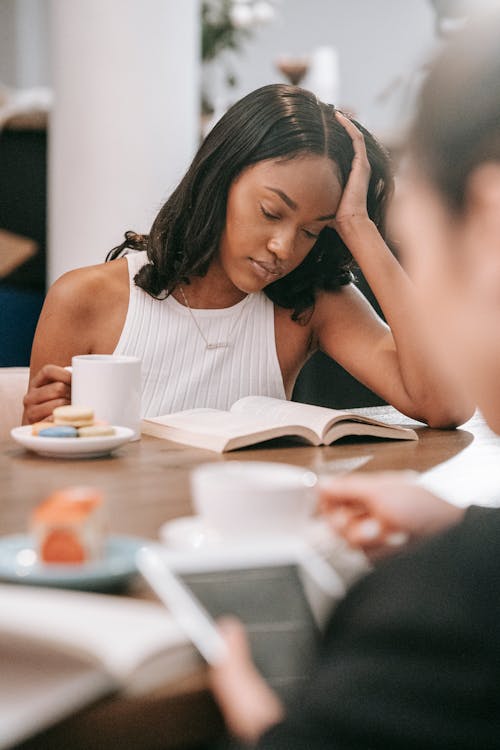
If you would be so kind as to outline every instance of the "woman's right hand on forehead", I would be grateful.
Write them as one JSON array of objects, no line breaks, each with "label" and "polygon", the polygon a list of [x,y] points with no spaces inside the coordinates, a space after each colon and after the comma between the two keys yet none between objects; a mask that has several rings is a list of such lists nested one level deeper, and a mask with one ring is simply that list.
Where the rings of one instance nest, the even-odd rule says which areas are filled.
[{"label": "woman's right hand on forehead", "polygon": [[52,415],[53,410],[57,407],[71,403],[71,372],[61,366],[46,364],[31,379],[28,390],[23,400],[24,407],[23,424],[30,424],[41,421]]},{"label": "woman's right hand on forehead", "polygon": [[352,546],[360,548],[372,557],[381,557],[395,551],[409,541],[439,532],[461,520],[464,511],[436,496],[415,483],[413,472],[386,472],[382,473],[362,473],[322,479],[320,487],[320,510],[326,517],[335,533],[339,534]]},{"label": "woman's right hand on forehead", "polygon": [[337,120],[347,132],[352,142],[354,154],[348,179],[339,204],[333,226],[341,235],[344,228],[348,229],[353,222],[369,219],[367,208],[367,196],[371,172],[371,167],[368,159],[364,137],[360,130],[352,123],[350,119],[337,110],[335,116]]}]

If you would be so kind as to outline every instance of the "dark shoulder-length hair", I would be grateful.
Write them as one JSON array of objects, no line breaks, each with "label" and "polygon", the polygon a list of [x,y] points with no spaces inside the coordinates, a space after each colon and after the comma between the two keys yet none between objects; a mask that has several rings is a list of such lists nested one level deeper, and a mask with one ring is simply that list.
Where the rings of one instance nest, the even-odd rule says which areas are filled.
[{"label": "dark shoulder-length hair", "polygon": [[[327,155],[337,166],[342,188],[347,183],[353,157],[353,147],[349,135],[334,116],[334,107],[319,101],[314,94],[299,87],[280,84],[273,84],[257,89],[233,105],[216,124],[203,141],[187,173],[158,213],[148,237],[127,232],[123,243],[108,254],[107,260],[116,258],[127,248],[146,250],[149,261],[136,275],[135,283],[153,297],[163,298],[171,294],[179,283],[186,283],[190,277],[204,275],[217,251],[225,224],[228,193],[232,182],[248,167],[264,160],[290,159],[307,154]],[[263,291],[276,305],[293,310],[294,319],[313,306],[317,290],[334,290],[352,280],[351,266],[352,256],[338,234],[330,228],[325,228],[304,261],[288,275],[267,286]],[[387,154],[368,131],[353,120],[364,136],[371,169],[367,198],[367,213],[383,234],[386,203],[392,191],[393,183]]]}]

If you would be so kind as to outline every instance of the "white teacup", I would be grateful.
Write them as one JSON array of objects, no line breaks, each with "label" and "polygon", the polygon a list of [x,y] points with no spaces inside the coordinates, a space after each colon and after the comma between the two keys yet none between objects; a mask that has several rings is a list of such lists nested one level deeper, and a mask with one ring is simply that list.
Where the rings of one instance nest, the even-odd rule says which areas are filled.
[{"label": "white teacup", "polygon": [[315,509],[317,501],[315,489],[317,478],[313,472],[305,468],[280,463],[231,461],[203,464],[194,469],[191,474],[191,486],[194,509],[208,526],[224,537],[260,536],[298,534],[303,533]]},{"label": "white teacup", "polygon": [[138,357],[119,355],[105,355],[89,354],[72,357],[72,383],[71,388],[73,405],[91,407],[97,419],[102,419],[113,425],[129,427],[134,430],[134,440],[140,438],[141,404],[141,361]]}]

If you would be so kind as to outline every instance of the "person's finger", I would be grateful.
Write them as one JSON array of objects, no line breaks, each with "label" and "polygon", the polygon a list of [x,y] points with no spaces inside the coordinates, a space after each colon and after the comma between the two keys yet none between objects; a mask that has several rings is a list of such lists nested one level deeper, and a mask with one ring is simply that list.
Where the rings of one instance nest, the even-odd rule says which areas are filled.
[{"label": "person's finger", "polygon": [[366,509],[362,506],[360,506],[344,504],[333,508],[324,514],[328,523],[333,531],[342,534],[346,527],[351,523],[353,519],[366,514]]},{"label": "person's finger", "polygon": [[325,512],[333,508],[337,505],[350,505],[355,504],[362,507],[366,506],[374,492],[376,493],[377,483],[370,474],[353,474],[349,476],[334,477],[329,480],[323,479],[319,487],[319,507]]},{"label": "person's finger", "polygon": [[60,406],[65,406],[71,403],[69,399],[56,399],[37,405],[32,405],[25,408],[25,418],[28,424],[31,424],[45,420],[52,415],[54,409]]},{"label": "person's finger", "polygon": [[352,140],[355,157],[358,157],[361,163],[365,166],[370,167],[366,151],[366,146],[363,134],[361,132],[348,117],[347,117],[336,109],[335,114],[337,119],[347,132]]},{"label": "person's finger", "polygon": [[384,541],[385,545],[394,549],[396,549],[405,545],[410,541],[410,534],[402,530],[398,531],[397,530],[386,533]]},{"label": "person's finger", "polygon": [[418,475],[416,471],[407,470],[403,471],[371,472],[360,472],[337,476],[323,477],[319,485],[319,502],[321,507],[328,508],[342,503],[351,504],[357,502],[361,505],[367,502],[378,501],[386,495],[388,487],[393,487],[397,485],[402,487],[404,483],[413,482]]},{"label": "person's finger", "polygon": [[253,741],[267,728],[281,719],[283,715],[283,709],[280,701],[261,676],[253,664],[246,634],[242,625],[234,618],[225,618],[219,622],[220,631],[225,641],[227,649],[227,657],[218,665],[209,669],[209,682],[214,695],[220,706],[229,729],[235,735],[247,741]]},{"label": "person's finger", "polygon": [[58,399],[69,400],[71,397],[71,386],[63,382],[57,381],[58,382],[53,382],[37,387],[31,386],[28,391],[23,400],[25,406],[36,405]]},{"label": "person's finger", "polygon": [[232,660],[236,660],[240,664],[251,664],[251,658],[247,635],[244,627],[238,619],[227,616],[222,618],[218,622],[218,626],[222,636],[225,641]]},{"label": "person's finger", "polygon": [[368,552],[380,548],[384,548],[388,551],[394,551],[408,543],[409,539],[409,534],[402,530],[387,526],[380,519],[373,517],[367,516],[363,518],[353,518],[349,524],[345,527],[342,534],[348,543],[352,546],[361,548]]},{"label": "person's finger", "polygon": [[36,388],[52,382],[59,381],[67,384],[71,384],[71,372],[61,366],[50,364],[46,364],[35,374],[30,383],[30,386]]},{"label": "person's finger", "polygon": [[379,546],[384,543],[385,533],[385,529],[383,525],[377,518],[366,516],[361,519],[354,518],[344,530],[343,535],[347,542],[352,546],[364,549],[368,549]]},{"label": "person's finger", "polygon": [[351,546],[360,548],[367,552],[379,548],[385,548],[389,551],[405,545],[409,539],[408,533],[394,528],[389,528],[377,517],[368,515],[365,510],[361,510],[353,506],[343,505],[326,514],[326,519],[333,532],[345,539]]}]

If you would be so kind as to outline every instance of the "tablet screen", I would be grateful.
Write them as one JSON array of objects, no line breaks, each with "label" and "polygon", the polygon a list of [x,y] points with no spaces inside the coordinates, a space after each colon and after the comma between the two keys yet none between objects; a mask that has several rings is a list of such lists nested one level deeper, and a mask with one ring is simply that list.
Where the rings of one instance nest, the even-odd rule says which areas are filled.
[{"label": "tablet screen", "polygon": [[286,564],[242,569],[230,569],[177,575],[215,619],[230,614],[239,618],[246,627],[255,664],[271,686],[286,701],[291,700],[299,687],[306,679],[313,665],[318,646],[320,634],[304,592],[296,564]]}]

